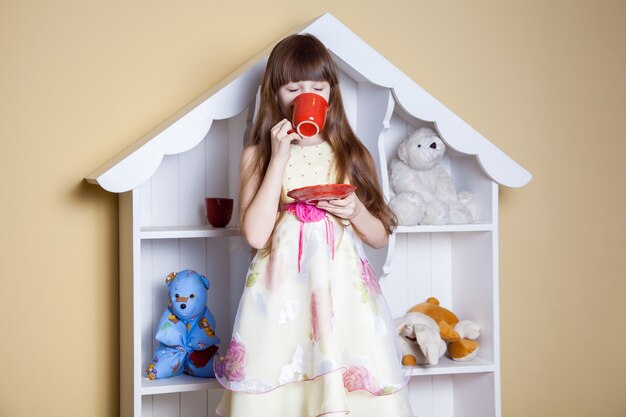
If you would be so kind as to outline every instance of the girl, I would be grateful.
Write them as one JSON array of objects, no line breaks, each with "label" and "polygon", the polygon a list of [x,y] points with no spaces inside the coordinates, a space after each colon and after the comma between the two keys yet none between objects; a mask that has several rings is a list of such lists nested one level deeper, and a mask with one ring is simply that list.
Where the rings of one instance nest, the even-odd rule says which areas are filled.
[{"label": "girl", "polygon": [[[371,155],[350,129],[343,107],[335,64],[324,45],[312,35],[291,35],[277,44],[270,55],[262,83],[259,109],[248,144],[241,157],[240,212],[239,224],[245,238],[257,252],[251,263],[234,325],[232,340],[226,354],[215,363],[216,378],[227,389],[216,411],[221,416],[250,417],[254,416],[289,417],[344,416],[409,417],[411,413],[405,386],[406,381],[395,344],[396,332],[376,278],[363,252],[362,241],[375,248],[384,247],[397,221],[382,197]],[[304,91],[322,95],[330,103],[326,125],[316,136],[304,139],[294,132],[289,118],[293,99]],[[358,189],[346,197],[314,204],[296,203],[286,195],[288,191],[304,186],[331,183],[351,183]]]}]

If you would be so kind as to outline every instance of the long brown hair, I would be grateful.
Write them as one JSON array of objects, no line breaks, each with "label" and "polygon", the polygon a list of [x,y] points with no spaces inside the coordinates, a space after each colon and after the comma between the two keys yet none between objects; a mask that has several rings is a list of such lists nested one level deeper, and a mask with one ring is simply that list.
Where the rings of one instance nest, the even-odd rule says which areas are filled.
[{"label": "long brown hair", "polygon": [[336,65],[324,44],[311,34],[300,35],[296,34],[287,37],[276,44],[269,57],[261,86],[261,94],[258,112],[247,146],[257,145],[255,166],[260,169],[261,177],[266,173],[271,155],[270,129],[286,116],[281,112],[278,100],[278,94],[280,87],[290,82],[309,81],[327,81],[330,85],[329,109],[322,134],[329,142],[334,153],[337,177],[335,181],[341,183],[346,179],[357,188],[356,195],[367,209],[382,222],[387,232],[391,233],[397,224],[397,219],[384,200],[383,194],[378,182],[374,162],[369,152],[353,132],[347,120],[339,87],[338,72]]}]

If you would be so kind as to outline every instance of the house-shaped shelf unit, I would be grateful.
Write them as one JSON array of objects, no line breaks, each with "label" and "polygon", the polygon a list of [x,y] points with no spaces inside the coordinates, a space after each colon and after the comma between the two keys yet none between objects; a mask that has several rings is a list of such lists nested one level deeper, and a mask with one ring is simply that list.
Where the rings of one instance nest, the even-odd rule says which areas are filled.
[{"label": "house-shaped shelf unit", "polygon": [[[204,196],[237,198],[239,178],[238,165],[245,137],[255,114],[256,97],[271,44],[246,64],[88,176],[86,180],[120,195],[121,415],[141,417],[200,415],[212,416],[223,389],[213,380],[183,376],[151,382],[144,373],[153,353],[155,328],[166,304],[165,276],[171,272],[190,267],[209,277],[211,284],[207,303],[217,319],[217,335],[222,338],[221,352],[228,344],[251,253],[238,231],[236,208],[230,226],[219,230],[206,225],[203,206]],[[480,205],[475,223],[465,225],[398,227],[387,248],[369,252],[394,317],[402,316],[411,306],[433,295],[464,319],[472,319],[482,325],[479,356],[464,364],[443,358],[438,366],[416,366],[408,387],[414,414],[421,417],[500,416],[500,397],[498,275],[498,184],[517,188],[528,182],[532,176],[381,56],[329,13],[289,33],[312,33],[326,44],[340,68],[342,93],[350,123],[377,162],[380,181],[387,196],[389,192],[387,168],[400,142],[415,129],[425,125],[437,130],[447,146],[445,164],[458,190],[473,191]]]}]

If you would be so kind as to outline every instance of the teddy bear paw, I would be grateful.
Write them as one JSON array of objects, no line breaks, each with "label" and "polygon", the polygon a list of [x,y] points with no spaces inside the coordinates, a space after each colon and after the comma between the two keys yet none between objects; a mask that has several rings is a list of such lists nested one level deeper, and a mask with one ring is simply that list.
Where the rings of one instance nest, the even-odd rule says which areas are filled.
[{"label": "teddy bear paw", "polygon": [[473,222],[473,217],[470,211],[466,207],[459,204],[459,205],[455,206],[450,209],[450,224],[467,224]]},{"label": "teddy bear paw", "polygon": [[455,325],[454,330],[459,334],[461,338],[465,338],[475,340],[480,336],[480,327],[477,323],[470,320],[462,320]]},{"label": "teddy bear paw", "polygon": [[427,204],[424,213],[422,224],[431,225],[444,225],[450,223],[450,211],[449,206],[445,203],[441,201],[437,200],[433,200]]},{"label": "teddy bear paw", "polygon": [[417,365],[417,359],[412,355],[403,355],[402,360],[402,365],[407,366],[413,366]]},{"label": "teddy bear paw", "polygon": [[397,217],[399,225],[408,226],[414,226],[420,223],[424,214],[423,198],[418,193],[403,193],[394,197],[389,203],[390,207]]},{"label": "teddy bear paw", "polygon": [[473,360],[478,354],[479,350],[478,342],[474,340],[464,339],[448,344],[448,353],[452,360],[461,362]]}]

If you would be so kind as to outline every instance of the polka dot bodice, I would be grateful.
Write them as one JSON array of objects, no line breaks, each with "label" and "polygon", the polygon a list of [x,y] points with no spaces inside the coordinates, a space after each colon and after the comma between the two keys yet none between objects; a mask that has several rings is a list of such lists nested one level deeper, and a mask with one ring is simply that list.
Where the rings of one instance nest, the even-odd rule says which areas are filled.
[{"label": "polka dot bodice", "polygon": [[292,201],[291,198],[286,197],[286,193],[293,189],[313,185],[335,183],[334,161],[333,150],[328,142],[326,141],[318,145],[304,146],[291,144],[291,154],[285,172],[283,183],[283,188],[284,196],[286,201]]}]

